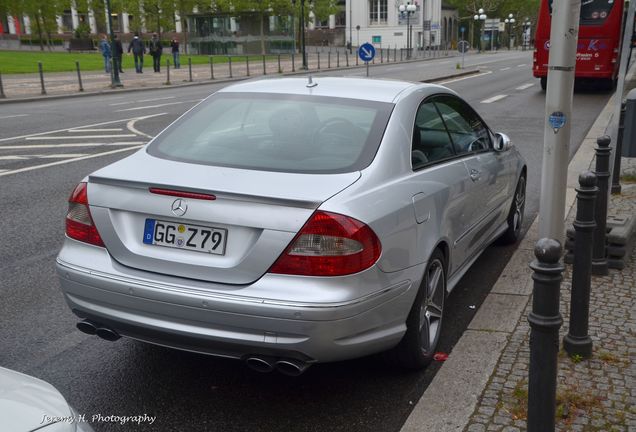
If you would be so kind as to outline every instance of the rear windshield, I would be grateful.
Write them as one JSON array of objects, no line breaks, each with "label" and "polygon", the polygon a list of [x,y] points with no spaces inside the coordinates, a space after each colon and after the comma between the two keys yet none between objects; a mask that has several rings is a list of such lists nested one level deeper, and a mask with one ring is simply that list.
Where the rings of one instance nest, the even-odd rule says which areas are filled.
[{"label": "rear windshield", "polygon": [[301,173],[340,173],[362,170],[373,160],[394,104],[328,97],[251,93],[221,93],[213,95],[157,137],[147,150],[153,156],[184,162],[248,169]]},{"label": "rear windshield", "polygon": [[[580,23],[582,25],[597,25],[602,23],[608,16],[614,4],[615,0],[581,0]],[[553,0],[547,0],[549,4],[550,14],[552,14]]]}]

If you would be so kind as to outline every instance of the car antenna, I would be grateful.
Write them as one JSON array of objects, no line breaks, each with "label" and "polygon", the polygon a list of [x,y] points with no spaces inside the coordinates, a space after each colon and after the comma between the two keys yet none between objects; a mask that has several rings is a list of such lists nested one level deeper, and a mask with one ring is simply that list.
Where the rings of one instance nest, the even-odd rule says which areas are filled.
[{"label": "car antenna", "polygon": [[316,87],[318,84],[313,81],[311,73],[309,76],[308,74],[308,83],[306,87],[311,88]]}]

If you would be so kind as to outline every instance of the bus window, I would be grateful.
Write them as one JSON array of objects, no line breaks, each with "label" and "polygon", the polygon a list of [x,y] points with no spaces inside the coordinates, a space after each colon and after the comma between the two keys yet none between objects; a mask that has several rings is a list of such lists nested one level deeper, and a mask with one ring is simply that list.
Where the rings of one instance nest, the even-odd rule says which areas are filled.
[{"label": "bus window", "polygon": [[[582,0],[581,2],[580,21],[581,25],[597,25],[602,23],[608,16],[611,10],[615,0]],[[553,0],[548,0],[550,16],[552,14],[552,6]]]}]

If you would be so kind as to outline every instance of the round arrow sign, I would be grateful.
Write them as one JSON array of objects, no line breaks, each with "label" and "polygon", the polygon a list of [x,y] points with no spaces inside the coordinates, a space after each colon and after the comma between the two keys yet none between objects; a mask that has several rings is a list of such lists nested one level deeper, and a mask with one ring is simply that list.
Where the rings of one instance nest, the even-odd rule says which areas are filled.
[{"label": "round arrow sign", "polygon": [[369,62],[372,61],[375,56],[376,52],[376,51],[373,45],[367,42],[361,45],[358,50],[358,54],[361,60],[365,62]]},{"label": "round arrow sign", "polygon": [[460,53],[465,53],[469,50],[470,46],[468,42],[464,40],[463,40],[458,43],[458,48],[457,48]]}]

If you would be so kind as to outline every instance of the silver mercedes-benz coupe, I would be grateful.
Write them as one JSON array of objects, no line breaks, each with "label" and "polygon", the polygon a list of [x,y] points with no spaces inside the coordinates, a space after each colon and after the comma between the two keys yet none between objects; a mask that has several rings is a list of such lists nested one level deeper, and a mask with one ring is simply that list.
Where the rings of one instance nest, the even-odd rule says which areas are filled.
[{"label": "silver mercedes-benz coupe", "polygon": [[519,238],[525,203],[526,165],[506,135],[492,132],[477,113],[454,92],[442,86],[398,81],[349,78],[284,78],[240,83],[220,90],[186,113],[135,154],[90,174],[72,191],[66,222],[66,239],[56,261],[62,289],[71,310],[81,318],[78,329],[113,341],[123,336],[179,349],[241,359],[254,369],[298,375],[313,363],[337,361],[385,351],[399,366],[421,369],[431,361],[440,335],[445,297],[484,249],[494,241],[515,242]]}]

